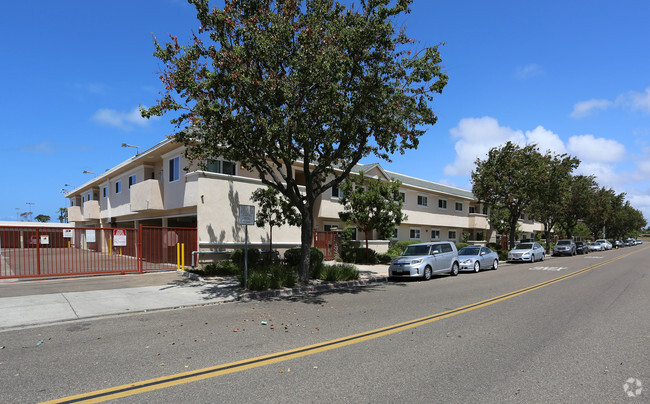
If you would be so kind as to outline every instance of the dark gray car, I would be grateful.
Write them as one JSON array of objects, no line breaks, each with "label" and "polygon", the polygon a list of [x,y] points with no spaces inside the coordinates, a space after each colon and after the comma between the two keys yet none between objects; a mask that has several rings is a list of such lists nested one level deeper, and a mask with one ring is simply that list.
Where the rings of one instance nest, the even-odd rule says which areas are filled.
[{"label": "dark gray car", "polygon": [[553,256],[560,255],[569,255],[573,256],[577,254],[577,249],[574,241],[569,239],[559,240],[555,245],[553,249]]}]

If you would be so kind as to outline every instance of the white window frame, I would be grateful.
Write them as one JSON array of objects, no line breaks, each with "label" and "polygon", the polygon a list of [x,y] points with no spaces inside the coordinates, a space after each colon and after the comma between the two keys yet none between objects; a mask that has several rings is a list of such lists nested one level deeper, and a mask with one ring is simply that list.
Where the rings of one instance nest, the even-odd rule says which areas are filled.
[{"label": "white window frame", "polygon": [[120,194],[122,190],[121,181],[122,180],[119,180],[115,182],[115,194]]},{"label": "white window frame", "polygon": [[103,196],[104,198],[108,197],[108,188],[109,187],[105,186],[103,188]]},{"label": "white window frame", "polygon": [[128,186],[130,190],[131,186],[136,184],[137,178],[136,174],[133,174],[128,177]]},{"label": "white window frame", "polygon": [[398,240],[399,236],[399,231],[397,227],[395,227],[391,235],[391,239],[396,240]]},{"label": "white window frame", "polygon": [[[462,202],[455,202],[455,210],[458,212],[462,212],[464,207]],[[460,210],[459,208],[460,205]]]},{"label": "white window frame", "polygon": [[[438,199],[438,208],[446,210],[447,208],[447,200],[445,199]],[[443,208],[441,205],[441,204],[445,206]]]},{"label": "white window frame", "polygon": [[[440,229],[431,229],[431,241],[440,241]],[[437,237],[434,237],[434,235],[437,235]]]},{"label": "white window frame", "polygon": [[331,191],[331,198],[334,199],[340,199],[342,195],[342,193],[339,187],[337,186],[332,186]]},{"label": "white window frame", "polygon": [[[421,240],[421,229],[418,227],[413,227],[409,229],[409,239],[412,240]],[[414,237],[414,235],[417,235],[417,237]]]},{"label": "white window frame", "polygon": [[[458,233],[457,230],[453,229],[449,229],[451,230],[448,230],[448,240],[457,240]],[[452,231],[453,233],[453,238],[452,235]]]},{"label": "white window frame", "polygon": [[417,206],[424,207],[428,207],[428,196],[424,195],[417,195]]}]

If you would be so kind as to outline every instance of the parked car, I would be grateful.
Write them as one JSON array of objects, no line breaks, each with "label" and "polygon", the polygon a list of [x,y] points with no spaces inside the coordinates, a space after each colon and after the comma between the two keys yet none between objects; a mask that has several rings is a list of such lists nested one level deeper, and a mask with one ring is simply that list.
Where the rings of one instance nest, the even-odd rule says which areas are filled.
[{"label": "parked car", "polygon": [[589,248],[588,244],[582,241],[577,241],[575,242],[576,248],[576,253],[579,254],[588,254],[589,252]]},{"label": "parked car", "polygon": [[529,261],[533,263],[537,260],[543,261],[545,258],[545,249],[539,243],[535,242],[524,242],[516,245],[513,249],[508,252],[508,261]]},{"label": "parked car", "polygon": [[389,277],[393,278],[397,278],[401,277],[406,278],[419,277],[429,281],[433,274],[443,273],[447,273],[453,276],[457,275],[459,271],[459,267],[458,252],[454,243],[450,242],[437,242],[435,243],[422,243],[409,245],[401,256],[393,259],[389,267]]},{"label": "parked car", "polygon": [[570,256],[576,255],[577,251],[576,246],[573,240],[567,239],[559,240],[554,246],[552,256],[561,255],[572,255]]},{"label": "parked car", "polygon": [[613,247],[612,243],[605,239],[599,239],[595,241],[603,245],[605,250],[611,250]]},{"label": "parked car", "polygon": [[592,251],[601,251],[605,250],[605,246],[603,244],[596,241],[589,244],[589,250]]},{"label": "parked car", "polygon": [[616,240],[611,244],[613,244],[613,248],[620,248],[624,247],[624,245],[622,241],[620,240]]},{"label": "parked car", "polygon": [[492,250],[486,247],[476,246],[467,246],[458,251],[458,258],[460,265],[460,270],[473,270],[474,272],[478,272],[482,269],[491,269],[496,270],[498,267],[498,254]]}]

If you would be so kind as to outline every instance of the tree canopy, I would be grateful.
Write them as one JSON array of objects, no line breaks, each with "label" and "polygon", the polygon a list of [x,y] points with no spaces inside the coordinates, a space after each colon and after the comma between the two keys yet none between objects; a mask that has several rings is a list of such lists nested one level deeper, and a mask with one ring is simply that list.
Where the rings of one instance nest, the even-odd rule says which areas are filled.
[{"label": "tree canopy", "polygon": [[225,0],[223,8],[210,8],[207,0],[188,0],[197,10],[198,28],[189,44],[181,45],[175,35],[164,46],[155,39],[155,56],[165,64],[160,76],[165,89],[155,106],[141,111],[144,117],[172,112],[176,115],[171,121],[181,129],[174,138],[185,145],[188,159],[199,163],[219,155],[258,173],[263,183],[277,190],[298,210],[302,218],[301,229],[302,254],[299,275],[302,282],[309,278],[309,254],[312,237],[314,201],[326,190],[341,183],[360,159],[371,154],[387,160],[391,154],[418,147],[419,138],[437,119],[430,105],[435,94],[441,93],[449,78],[442,70],[438,46],[426,47],[416,52],[415,43],[404,31],[395,29],[393,21],[409,11],[410,0],[400,0],[391,6],[391,0],[363,0],[359,8],[349,8],[331,0]]},{"label": "tree canopy", "polygon": [[377,178],[367,178],[363,171],[357,176],[351,176],[341,184],[342,195],[339,200],[345,209],[338,215],[344,222],[358,226],[365,234],[366,248],[366,259],[369,259],[368,246],[369,233],[377,230],[381,239],[389,239],[395,227],[400,225],[408,217],[402,213],[402,201],[399,189],[402,183],[398,180],[384,181]]}]

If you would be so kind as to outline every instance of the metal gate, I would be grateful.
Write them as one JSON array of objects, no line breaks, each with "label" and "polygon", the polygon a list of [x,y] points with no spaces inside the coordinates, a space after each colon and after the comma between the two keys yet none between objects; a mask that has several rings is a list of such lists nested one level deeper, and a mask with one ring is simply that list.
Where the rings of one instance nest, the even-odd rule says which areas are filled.
[{"label": "metal gate", "polygon": [[315,230],[313,236],[313,243],[314,247],[319,249],[323,252],[324,256],[324,260],[332,260],[339,256],[340,256],[340,237],[339,232],[331,231],[319,231]]},{"label": "metal gate", "polygon": [[[51,227],[1,226],[0,231],[0,278],[48,277],[92,274],[129,273],[158,270],[167,270],[176,268],[179,262],[190,262],[192,251],[196,250],[197,242],[197,233],[195,228],[159,228],[141,226],[137,229],[131,228],[87,228],[73,227],[69,228]],[[185,252],[179,255],[177,251]]]}]

